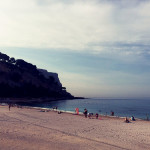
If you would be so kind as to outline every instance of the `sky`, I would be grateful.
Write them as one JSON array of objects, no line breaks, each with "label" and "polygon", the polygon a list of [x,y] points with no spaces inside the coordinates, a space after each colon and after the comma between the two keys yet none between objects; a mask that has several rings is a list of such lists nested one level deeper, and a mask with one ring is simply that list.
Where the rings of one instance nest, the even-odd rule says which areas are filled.
[{"label": "sky", "polygon": [[0,2],[0,51],[8,55],[17,59],[23,59],[35,65],[39,68],[45,69],[49,71],[58,73],[61,82],[68,92],[75,96],[110,98],[150,98],[150,10],[150,0],[79,0],[4,0]]}]

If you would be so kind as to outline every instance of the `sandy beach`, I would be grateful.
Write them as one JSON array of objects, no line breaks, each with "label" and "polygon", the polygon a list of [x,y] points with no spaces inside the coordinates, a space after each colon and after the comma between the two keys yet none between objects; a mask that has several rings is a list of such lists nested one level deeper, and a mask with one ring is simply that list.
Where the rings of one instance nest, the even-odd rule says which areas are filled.
[{"label": "sandy beach", "polygon": [[130,123],[124,123],[124,119],[120,118],[100,117],[102,119],[92,119],[86,118],[82,115],[76,115],[65,113],[58,114],[57,112],[52,111],[46,112],[36,109],[22,108],[12,107],[9,112],[8,106],[0,106],[0,149],[3,150],[150,150],[150,121],[144,121],[140,120],[134,121]]}]

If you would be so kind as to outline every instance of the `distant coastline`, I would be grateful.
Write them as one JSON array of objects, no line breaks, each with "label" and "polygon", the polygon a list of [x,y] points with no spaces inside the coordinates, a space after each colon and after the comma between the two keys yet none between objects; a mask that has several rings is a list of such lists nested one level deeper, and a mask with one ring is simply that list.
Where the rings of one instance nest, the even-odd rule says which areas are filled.
[{"label": "distant coastline", "polygon": [[53,101],[68,100],[82,99],[86,99],[84,97],[80,97],[66,98],[67,97],[63,98],[51,98],[47,97],[49,98],[0,98],[0,103],[6,103],[21,104],[31,104],[44,103]]}]

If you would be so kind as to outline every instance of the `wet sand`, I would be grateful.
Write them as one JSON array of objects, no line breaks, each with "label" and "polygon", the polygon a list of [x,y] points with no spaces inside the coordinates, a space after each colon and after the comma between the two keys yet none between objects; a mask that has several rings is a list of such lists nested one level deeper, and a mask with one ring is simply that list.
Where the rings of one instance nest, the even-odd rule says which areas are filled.
[{"label": "wet sand", "polygon": [[8,106],[0,106],[0,149],[5,150],[130,150],[150,150],[150,121],[143,121],[139,120],[128,123],[124,123],[124,119],[119,118],[99,117],[102,119],[92,119],[86,118],[82,115],[76,115],[65,113],[58,114],[57,112],[51,111],[47,112],[43,112],[37,109],[20,108],[12,107],[9,112]]}]

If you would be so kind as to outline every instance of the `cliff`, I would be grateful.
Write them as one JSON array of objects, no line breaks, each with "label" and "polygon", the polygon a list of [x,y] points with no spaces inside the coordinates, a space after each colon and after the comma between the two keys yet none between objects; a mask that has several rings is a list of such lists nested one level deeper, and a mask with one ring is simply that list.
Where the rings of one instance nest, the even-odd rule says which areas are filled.
[{"label": "cliff", "polygon": [[42,69],[38,69],[36,66],[21,59],[19,59],[15,60],[15,58],[11,58],[5,54],[1,53],[0,54],[0,98],[2,99],[6,98],[17,99],[41,99],[45,100],[56,99],[72,99],[74,98],[71,94],[66,91],[66,88],[62,87],[62,84],[61,84],[57,73],[53,73],[49,72],[46,70]]}]

